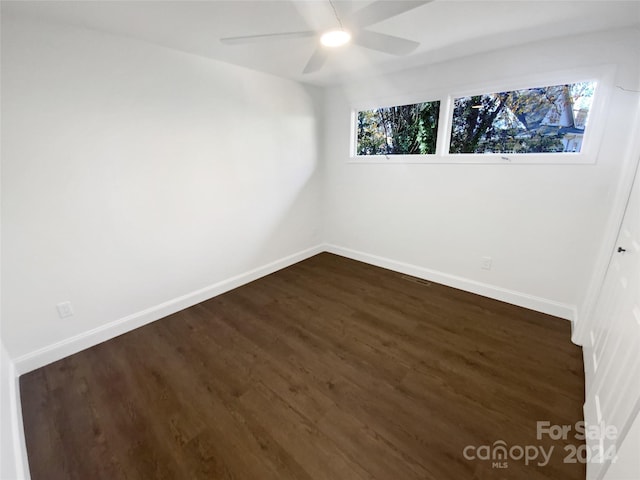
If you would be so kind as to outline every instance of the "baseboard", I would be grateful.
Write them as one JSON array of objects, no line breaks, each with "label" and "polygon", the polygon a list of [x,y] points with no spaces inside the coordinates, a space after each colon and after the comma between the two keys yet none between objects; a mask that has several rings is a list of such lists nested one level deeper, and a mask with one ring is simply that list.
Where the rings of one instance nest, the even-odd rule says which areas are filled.
[{"label": "baseboard", "polygon": [[571,340],[575,345],[580,346],[584,346],[584,341],[579,335],[577,327],[579,320],[578,306],[574,306],[573,308],[571,322]]},{"label": "baseboard", "polygon": [[14,359],[15,368],[18,376],[46,365],[130,331],[226,292],[301,261],[324,251],[323,245],[318,245],[311,248],[301,251],[252,270],[163,303],[145,310],[133,314],[24,355]]},{"label": "baseboard", "polygon": [[15,364],[9,360],[9,381],[8,388],[10,419],[10,424],[11,440],[13,444],[13,448],[14,458],[11,460],[14,462],[15,472],[18,480],[30,480],[30,476],[24,431],[21,405],[19,381],[19,376],[16,371]]},{"label": "baseboard", "polygon": [[13,372],[14,380],[10,394],[12,404],[11,409],[15,416],[12,427],[15,446],[19,478],[30,479],[27,453],[23,430],[19,385],[19,376],[58,360],[167,316],[270,274],[325,251],[366,263],[428,280],[459,289],[573,321],[575,317],[576,310],[575,306],[569,305],[468,279],[374,255],[330,244],[316,246],[288,256],[244,273],[115,321],[14,359]]},{"label": "baseboard", "polygon": [[315,246],[280,259],[252,270],[136,313],[13,359],[17,376],[36,369],[167,316],[289,266],[324,251],[442,284],[484,296],[573,321],[575,317],[575,306],[561,303],[430,269],[330,244]]},{"label": "baseboard", "polygon": [[417,266],[335,245],[327,244],[324,249],[328,252],[384,268],[431,281],[519,306],[569,320],[573,322],[575,313],[575,306],[492,285],[461,277],[426,268]]}]

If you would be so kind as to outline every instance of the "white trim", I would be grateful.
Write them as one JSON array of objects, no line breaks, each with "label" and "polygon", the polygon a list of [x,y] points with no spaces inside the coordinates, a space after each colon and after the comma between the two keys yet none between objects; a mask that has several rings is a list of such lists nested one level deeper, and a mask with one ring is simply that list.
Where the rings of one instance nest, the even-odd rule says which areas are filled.
[{"label": "white trim", "polygon": [[24,431],[23,418],[21,404],[19,377],[16,372],[15,366],[12,362],[11,369],[11,383],[9,388],[10,402],[10,406],[12,417],[12,434],[14,447],[16,472],[19,479],[31,480]]},{"label": "white trim", "polygon": [[582,343],[578,343],[576,337],[575,333],[577,329],[577,325],[579,321],[579,310],[577,305],[573,305],[572,307],[571,326],[571,341],[576,345],[582,347]]},{"label": "white trim", "polygon": [[[474,163],[475,157],[487,157],[484,163],[545,164],[595,164],[605,125],[605,120],[612,92],[616,67],[610,64],[545,73],[516,78],[501,82],[492,82],[490,87],[482,87],[476,86],[463,88],[453,91],[449,98],[444,141],[447,146],[447,151],[443,155],[444,159],[454,163]],[[588,116],[588,122],[581,151],[577,153],[568,152],[525,154],[457,154],[448,152],[448,148],[451,138],[455,98],[505,91],[511,91],[571,83],[588,82],[596,82],[595,92]]]},{"label": "white trim", "polygon": [[239,275],[125,317],[13,359],[16,377],[118,336],[255,280],[325,251],[370,264],[418,277],[477,294],[569,320],[573,323],[576,317],[576,306],[551,300],[458,276],[335,245],[328,244],[314,246]]},{"label": "white trim", "polygon": [[10,436],[13,448],[14,457],[12,460],[17,480],[30,480],[30,474],[24,432],[20,393],[19,378],[13,361],[7,357],[8,364],[8,383],[7,387],[9,408],[9,426]]},{"label": "white trim", "polygon": [[[579,345],[585,344],[592,325],[593,316],[597,302],[601,294],[605,279],[617,241],[636,174],[640,175],[640,161],[640,136],[632,135],[632,139],[622,160],[622,164],[616,187],[612,206],[605,230],[604,238],[601,243],[597,257],[580,311],[581,317],[581,323],[576,323],[577,327],[572,336],[572,341]],[[640,124],[640,108],[637,108],[635,118],[629,131],[637,131]],[[640,102],[635,94],[631,101],[635,102],[637,107],[640,107]]]},{"label": "white trim", "polygon": [[179,297],[167,301],[158,305],[116,320],[88,331],[13,359],[17,375],[21,375],[125,333],[199,303],[289,266],[322,252],[324,250],[322,245],[318,245],[285,257],[262,266]]},{"label": "white trim", "polygon": [[28,461],[23,425],[19,387],[19,375],[26,373],[149,323],[255,280],[323,252],[328,252],[384,268],[426,279],[445,285],[563,318],[573,321],[576,310],[574,306],[495,286],[453,275],[330,244],[316,246],[288,256],[247,272],[123,318],[22,356],[15,359],[10,367],[10,395],[12,418],[12,434],[15,446],[16,463],[19,479],[30,480]]},{"label": "white trim", "polygon": [[454,275],[366,253],[335,245],[326,245],[326,251],[349,258],[402,273],[442,284],[448,286],[544,313],[562,318],[573,322],[576,309],[574,305],[567,304],[496,286]]},{"label": "white trim", "polygon": [[[508,76],[498,80],[480,82],[393,96],[383,96],[352,102],[351,108],[350,147],[347,163],[357,164],[450,164],[509,165],[513,164],[534,165],[572,165],[595,164],[604,132],[606,115],[612,94],[616,65],[606,64],[544,72],[539,72],[513,77]],[[581,152],[573,153],[569,152],[518,154],[514,153],[478,154],[459,154],[449,153],[453,115],[454,98],[497,92],[534,88],[541,86],[556,85],[594,80],[597,85],[592,105],[590,109],[587,130]],[[357,112],[378,108],[382,105],[403,105],[434,101],[440,101],[440,109],[435,153],[426,155],[357,155]]]},{"label": "white trim", "polygon": [[410,164],[433,164],[456,165],[460,164],[471,165],[588,165],[596,163],[596,157],[582,153],[561,153],[513,154],[509,153],[501,154],[453,154],[405,155],[379,155],[363,156],[359,155],[350,157],[347,164],[382,164],[387,165]]}]

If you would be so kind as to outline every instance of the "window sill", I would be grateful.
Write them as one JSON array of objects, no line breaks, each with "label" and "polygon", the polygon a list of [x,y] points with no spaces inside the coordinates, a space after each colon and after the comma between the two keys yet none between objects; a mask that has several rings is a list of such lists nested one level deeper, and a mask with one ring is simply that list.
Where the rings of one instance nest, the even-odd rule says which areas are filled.
[{"label": "window sill", "polygon": [[489,164],[502,165],[518,164],[529,165],[586,165],[595,164],[595,156],[582,153],[541,153],[539,154],[471,154],[397,155],[353,156],[349,158],[348,163],[353,164],[476,164],[485,165]]}]

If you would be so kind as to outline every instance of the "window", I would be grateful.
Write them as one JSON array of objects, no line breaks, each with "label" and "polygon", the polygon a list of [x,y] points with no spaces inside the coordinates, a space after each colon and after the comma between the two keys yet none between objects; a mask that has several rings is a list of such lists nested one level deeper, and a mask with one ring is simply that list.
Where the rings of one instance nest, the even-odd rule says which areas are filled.
[{"label": "window", "polygon": [[370,110],[358,111],[356,120],[357,135],[356,154],[360,156],[391,155],[425,155],[434,154],[436,149],[440,101],[433,101],[399,106],[383,107]]},{"label": "window", "polygon": [[[525,76],[500,78],[481,84],[448,84],[444,79],[441,84],[430,85],[428,90],[399,92],[395,87],[387,90],[385,85],[373,88],[350,92],[352,102],[349,147],[350,163],[400,164],[404,163],[481,164],[594,164],[597,160],[597,154],[605,129],[607,109],[612,95],[616,68],[608,64],[550,72],[533,73]],[[380,91],[380,98],[371,98],[371,91]]]},{"label": "window", "polygon": [[461,97],[454,99],[449,154],[488,154],[577,153],[581,151],[596,84],[595,82],[579,82],[495,93]]}]

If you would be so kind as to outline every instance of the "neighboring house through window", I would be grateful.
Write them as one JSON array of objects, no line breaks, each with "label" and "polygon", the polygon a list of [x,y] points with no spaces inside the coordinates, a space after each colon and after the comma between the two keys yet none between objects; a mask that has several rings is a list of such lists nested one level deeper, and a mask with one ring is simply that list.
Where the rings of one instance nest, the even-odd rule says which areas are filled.
[{"label": "neighboring house through window", "polygon": [[449,153],[459,154],[528,153],[545,153],[580,152],[595,88],[595,82],[581,82],[570,84],[558,85],[455,98]]},{"label": "neighboring house through window", "polygon": [[351,158],[353,162],[401,163],[592,163],[596,160],[597,144],[604,128],[603,110],[611,91],[614,71],[606,65],[589,69],[543,75],[533,75],[530,84],[527,78],[508,82],[517,87],[528,83],[534,87],[506,89],[487,88],[447,91],[443,89],[437,94],[414,94],[396,102],[387,100],[378,107],[369,99],[359,108],[352,110],[352,131]]}]

